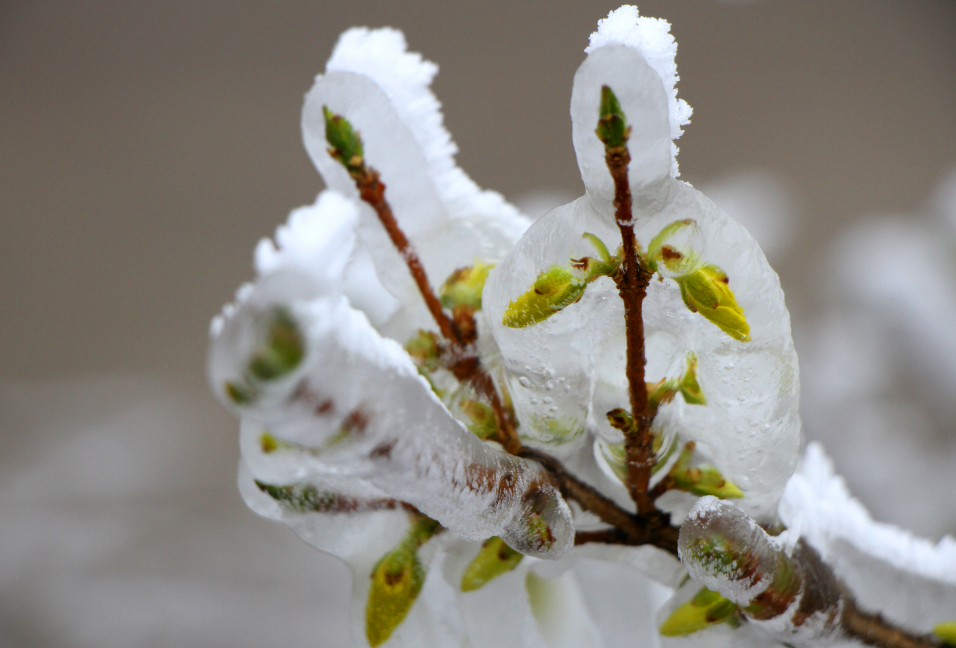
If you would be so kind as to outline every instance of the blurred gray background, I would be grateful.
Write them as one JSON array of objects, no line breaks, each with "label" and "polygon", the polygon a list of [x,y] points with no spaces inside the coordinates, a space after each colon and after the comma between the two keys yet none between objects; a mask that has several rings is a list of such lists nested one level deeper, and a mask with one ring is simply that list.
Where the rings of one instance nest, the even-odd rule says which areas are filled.
[{"label": "blurred gray background", "polygon": [[[197,2],[4,0],[0,5],[0,531],[0,647],[225,646],[344,646],[349,583],[345,568],[245,510],[235,490],[236,422],[213,401],[203,381],[208,320],[251,274],[251,249],[295,207],[312,201],[322,185],[300,142],[301,98],[323,66],[340,32],[353,24],[403,28],[410,46],[441,66],[434,88],[444,105],[445,123],[460,147],[459,163],[481,186],[497,190],[535,215],[582,192],[570,139],[570,83],[596,21],[618,5],[613,2],[252,2],[216,0]],[[805,436],[822,439],[852,487],[880,520],[899,523],[932,537],[955,532],[952,475],[956,460],[956,343],[947,335],[956,317],[956,7],[952,0],[644,0],[641,13],[670,19],[679,47],[680,95],[695,108],[692,122],[679,142],[682,176],[742,220],[763,243],[786,291],[803,368]]]}]

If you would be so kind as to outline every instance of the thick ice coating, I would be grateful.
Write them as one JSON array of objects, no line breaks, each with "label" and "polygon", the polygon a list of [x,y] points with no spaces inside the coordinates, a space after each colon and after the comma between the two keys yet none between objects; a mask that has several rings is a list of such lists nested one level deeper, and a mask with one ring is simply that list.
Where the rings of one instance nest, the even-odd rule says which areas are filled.
[{"label": "thick ice coating", "polygon": [[[272,483],[290,484],[328,474],[359,478],[414,506],[466,539],[481,539],[500,534],[515,548],[544,558],[562,554],[574,539],[569,510],[542,470],[534,464],[496,451],[471,434],[443,406],[399,344],[381,336],[336,288],[342,279],[308,271],[311,255],[298,255],[295,247],[260,253],[260,265],[268,270],[216,328],[210,354],[210,379],[224,403],[243,418],[242,445],[244,458],[253,474]],[[301,239],[303,248],[331,260],[348,256],[348,213],[336,228],[324,223],[325,243]]]},{"label": "thick ice coating", "polygon": [[807,543],[800,541],[788,552],[751,519],[732,504],[709,496],[698,501],[681,528],[678,547],[681,559],[694,581],[736,603],[750,621],[786,645],[817,646],[839,633],[841,613],[845,605],[843,590],[830,570],[821,561],[818,553]]},{"label": "thick ice coating", "polygon": [[433,287],[439,285],[453,270],[478,260],[497,261],[529,225],[527,219],[495,192],[482,190],[456,165],[453,156],[457,148],[442,124],[440,105],[429,87],[438,66],[407,50],[404,37],[398,30],[355,28],[343,33],[326,67],[306,97],[302,118],[305,147],[328,187],[357,200],[360,217],[359,234],[376,275],[399,305],[388,319],[374,324],[385,334],[404,343],[418,328],[434,327],[408,269],[371,208],[358,200],[358,191],[342,166],[328,154],[322,106],[348,119],[363,139],[366,163],[381,173],[387,198],[402,229],[420,257]]},{"label": "thick ice coating", "polygon": [[800,435],[798,366],[779,280],[752,236],[699,192],[669,175],[671,122],[668,97],[659,75],[647,62],[642,51],[626,43],[641,40],[618,37],[599,47],[593,45],[576,75],[572,99],[573,140],[588,194],[538,219],[489,278],[485,291],[485,311],[500,351],[523,434],[527,439],[552,444],[589,441],[586,432],[620,444],[623,435],[608,424],[605,414],[615,407],[629,408],[625,375],[626,348],[623,307],[612,279],[601,278],[588,285],[581,299],[540,323],[518,329],[503,324],[503,316],[509,305],[532,286],[538,276],[555,266],[567,267],[572,259],[598,256],[593,244],[581,236],[589,232],[602,240],[613,254],[622,241],[614,219],[613,186],[601,143],[595,134],[601,85],[610,85],[632,130],[628,148],[634,162],[629,166],[636,237],[645,250],[654,237],[675,221],[692,220],[696,226],[694,239],[700,261],[722,271],[749,327],[749,340],[736,339],[686,304],[680,283],[674,278],[652,278],[643,307],[647,361],[646,380],[650,383],[680,376],[692,351],[699,360],[697,376],[707,406],[689,404],[679,397],[661,407],[654,425],[657,431],[696,443],[697,453],[743,490],[742,508],[762,520],[774,516],[777,502],[796,461]]}]

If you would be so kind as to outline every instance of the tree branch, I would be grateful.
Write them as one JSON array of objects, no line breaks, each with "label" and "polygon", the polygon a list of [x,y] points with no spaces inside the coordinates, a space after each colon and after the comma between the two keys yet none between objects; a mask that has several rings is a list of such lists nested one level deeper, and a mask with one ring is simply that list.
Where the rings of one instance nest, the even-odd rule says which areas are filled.
[{"label": "tree branch", "polygon": [[873,614],[860,610],[851,595],[845,594],[845,604],[841,621],[842,628],[847,636],[862,642],[881,648],[939,648],[942,644],[931,636],[911,634],[894,626],[878,614]]}]

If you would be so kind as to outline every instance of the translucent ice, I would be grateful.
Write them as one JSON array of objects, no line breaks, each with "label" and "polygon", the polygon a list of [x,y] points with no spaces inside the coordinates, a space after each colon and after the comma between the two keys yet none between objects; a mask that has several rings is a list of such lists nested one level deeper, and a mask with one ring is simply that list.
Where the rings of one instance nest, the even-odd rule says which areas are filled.
[{"label": "translucent ice", "polygon": [[556,209],[535,222],[490,277],[485,292],[485,311],[501,354],[523,434],[530,440],[555,444],[582,437],[582,429],[618,443],[622,436],[607,424],[605,413],[615,407],[628,407],[625,373],[626,351],[623,306],[613,282],[605,277],[590,284],[581,300],[533,327],[515,328],[502,325],[502,316],[509,304],[528,289],[542,272],[596,252],[582,234],[593,233],[615,251],[622,240],[613,216],[613,186],[601,143],[595,135],[601,85],[611,85],[633,130],[628,146],[633,161],[629,168],[636,236],[644,247],[669,224],[686,219],[694,220],[694,236],[687,241],[699,241],[701,260],[724,271],[750,328],[750,341],[736,340],[684,304],[679,286],[673,280],[651,281],[643,307],[648,383],[680,375],[689,351],[699,357],[698,378],[707,406],[688,405],[680,398],[662,406],[655,424],[664,432],[696,443],[698,451],[745,492],[740,506],[760,518],[774,515],[776,503],[796,461],[800,430],[798,414],[799,374],[780,282],[755,241],[745,230],[699,192],[669,176],[671,125],[676,104],[669,100],[659,74],[623,36],[593,47],[576,74],[571,106],[575,148],[587,195]]}]

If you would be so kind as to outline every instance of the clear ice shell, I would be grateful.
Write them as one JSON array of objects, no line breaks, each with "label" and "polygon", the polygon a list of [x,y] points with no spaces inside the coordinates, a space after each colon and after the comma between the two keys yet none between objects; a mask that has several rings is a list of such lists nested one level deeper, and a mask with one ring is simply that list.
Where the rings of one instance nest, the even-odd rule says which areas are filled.
[{"label": "clear ice shell", "polygon": [[[695,441],[700,451],[746,494],[740,505],[752,515],[765,518],[774,514],[777,500],[795,464],[800,438],[798,365],[790,333],[789,318],[778,279],[750,234],[698,192],[681,182],[668,178],[636,214],[635,231],[643,244],[672,221],[692,217],[701,229],[707,248],[705,261],[723,269],[751,327],[751,342],[737,342],[698,314],[689,312],[674,281],[652,279],[643,306],[648,382],[681,375],[689,350],[698,356],[698,380],[708,401],[706,406],[686,405],[680,397],[662,407],[658,417],[668,433],[678,433],[683,441]],[[629,409],[621,376],[626,354],[623,309],[616,288],[608,278],[591,283],[582,299],[540,324],[522,329],[506,328],[500,320],[510,301],[527,289],[541,271],[593,252],[580,235],[588,231],[601,237],[612,251],[620,244],[620,234],[587,196],[554,210],[536,222],[489,278],[484,294],[486,313],[501,354],[524,435],[547,434],[540,421],[555,416],[552,407],[569,420],[590,421],[590,431],[610,440],[615,439],[602,410],[611,403]],[[569,386],[560,402],[547,386],[559,383]],[[544,397],[551,396],[554,402],[544,406]]]},{"label": "clear ice shell", "polygon": [[[349,306],[345,297],[296,301],[286,293],[279,302],[267,298],[274,285],[294,285],[282,272],[265,277],[242,306],[228,319],[212,346],[214,385],[241,376],[249,345],[241,332],[260,317],[259,305],[282,303],[294,314],[305,339],[306,354],[291,378],[262,386],[263,398],[247,406],[224,401],[243,418],[242,452],[253,473],[286,483],[332,474],[361,478],[395,498],[412,504],[461,536],[472,541],[500,534],[515,548],[529,554],[552,558],[566,552],[574,538],[569,508],[538,465],[497,451],[471,434],[442,406],[400,345],[377,334],[364,315]],[[539,514],[548,524],[555,541],[551,547],[534,547],[526,525],[532,514]],[[282,442],[301,446],[301,450],[282,448],[266,453],[257,440],[265,430]],[[297,461],[289,461],[289,453],[295,453]],[[301,291],[309,295],[307,284]],[[538,492],[538,498],[525,497]]]}]

